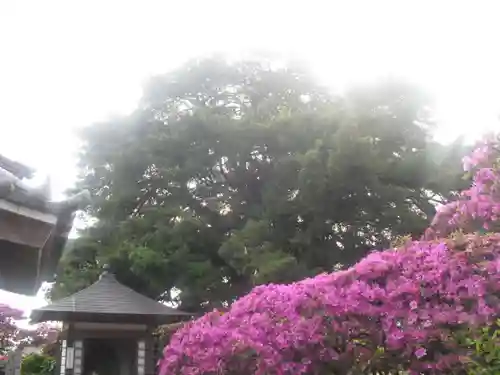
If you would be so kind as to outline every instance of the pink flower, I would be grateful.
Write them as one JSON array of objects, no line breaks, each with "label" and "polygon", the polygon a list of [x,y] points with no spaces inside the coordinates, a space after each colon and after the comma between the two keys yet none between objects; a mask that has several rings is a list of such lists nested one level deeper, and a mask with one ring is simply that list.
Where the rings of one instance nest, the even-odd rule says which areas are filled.
[{"label": "pink flower", "polygon": [[416,353],[414,353],[417,358],[420,359],[426,355],[427,353],[426,349],[424,348],[419,348],[414,352]]},{"label": "pink flower", "polygon": [[[461,365],[459,350],[450,339],[454,331],[464,325],[484,325],[500,316],[500,300],[486,297],[500,295],[500,234],[477,236],[469,233],[480,226],[489,227],[497,221],[500,213],[500,169],[492,163],[496,156],[492,142],[483,142],[464,162],[464,167],[474,174],[474,183],[458,200],[442,206],[433,220],[424,240],[411,242],[399,249],[391,249],[372,253],[347,270],[321,275],[287,285],[271,284],[257,287],[233,303],[225,314],[214,311],[184,326],[175,333],[164,350],[164,357],[160,363],[160,375],[172,374],[189,375],[236,373],[243,375],[271,373],[282,374],[301,374],[322,373],[325,363],[333,364],[340,359],[362,360],[374,358],[381,347],[395,368],[406,362],[409,373],[443,373]],[[458,228],[467,233],[458,240],[442,239]],[[431,342],[435,343],[429,351],[425,348]]]}]

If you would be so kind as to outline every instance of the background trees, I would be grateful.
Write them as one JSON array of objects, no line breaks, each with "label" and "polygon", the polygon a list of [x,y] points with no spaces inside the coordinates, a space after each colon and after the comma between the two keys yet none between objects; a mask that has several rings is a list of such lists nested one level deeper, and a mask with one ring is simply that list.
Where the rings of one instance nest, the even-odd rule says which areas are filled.
[{"label": "background trees", "polygon": [[145,89],[142,100],[132,114],[88,127],[82,135],[81,178],[79,186],[91,190],[93,201],[87,212],[98,221],[72,244],[72,250],[64,257],[52,297],[61,297],[82,288],[96,279],[102,262],[110,263],[120,280],[131,287],[154,298],[180,303],[184,309],[194,311],[225,305],[257,284],[292,281],[354,263],[373,248],[385,246],[398,234],[421,235],[437,203],[452,195],[463,185],[459,161],[465,150],[459,142],[447,148],[434,142],[429,137],[433,125],[427,97],[406,83],[388,81],[367,87],[354,88],[341,96],[332,95],[300,68],[276,67],[269,62],[247,61],[230,64],[222,60],[210,59],[191,62],[178,70],[152,79]]}]

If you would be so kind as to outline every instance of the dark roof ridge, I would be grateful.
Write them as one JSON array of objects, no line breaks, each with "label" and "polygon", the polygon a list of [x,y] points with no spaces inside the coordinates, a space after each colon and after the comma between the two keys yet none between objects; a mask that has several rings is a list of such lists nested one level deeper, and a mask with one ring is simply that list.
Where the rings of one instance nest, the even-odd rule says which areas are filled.
[{"label": "dark roof ridge", "polygon": [[193,315],[173,308],[141,294],[119,282],[113,273],[111,273],[105,268],[99,279],[89,286],[77,292],[38,309],[33,310],[32,315],[32,319],[39,320],[42,313],[57,313],[57,312],[69,314],[74,313],[115,315],[158,316],[190,316]]}]

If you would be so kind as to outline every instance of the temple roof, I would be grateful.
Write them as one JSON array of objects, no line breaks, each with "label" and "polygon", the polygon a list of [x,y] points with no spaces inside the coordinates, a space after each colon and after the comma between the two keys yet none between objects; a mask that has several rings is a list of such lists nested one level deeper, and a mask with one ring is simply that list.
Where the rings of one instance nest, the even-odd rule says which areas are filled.
[{"label": "temple roof", "polygon": [[[56,214],[51,206],[47,204],[50,196],[50,183],[48,179],[44,186],[38,187],[30,187],[22,180],[32,178],[35,172],[33,168],[12,160],[0,154],[0,178],[3,189],[0,198],[2,199],[24,207],[46,213]],[[4,188],[12,184],[15,188]]]},{"label": "temple roof", "polygon": [[47,205],[47,201],[40,197],[31,195],[25,191],[18,189],[16,190],[3,198],[8,201],[18,205],[42,212],[48,213],[55,214],[54,210],[52,210],[50,206]]},{"label": "temple roof", "polygon": [[33,177],[34,169],[0,155],[0,255],[3,260],[0,263],[0,288],[16,293],[35,295],[43,281],[52,281],[69,233],[72,227],[76,211],[86,206],[90,200],[90,195],[89,191],[83,191],[59,202],[50,201],[50,182],[49,178],[42,186],[34,187],[22,179]]},{"label": "temple roof", "polygon": [[0,154],[0,168],[2,168],[13,174],[15,176],[21,179],[26,178],[31,178],[36,171],[32,168],[18,162],[12,160]]},{"label": "temple roof", "polygon": [[99,321],[114,322],[136,322],[147,321],[159,324],[172,321],[172,317],[191,316],[191,314],[169,307],[145,296],[140,294],[118,282],[113,274],[106,269],[96,283],[72,295],[41,308],[33,310],[31,314],[31,319],[33,323],[48,321],[80,321],[95,322]]}]

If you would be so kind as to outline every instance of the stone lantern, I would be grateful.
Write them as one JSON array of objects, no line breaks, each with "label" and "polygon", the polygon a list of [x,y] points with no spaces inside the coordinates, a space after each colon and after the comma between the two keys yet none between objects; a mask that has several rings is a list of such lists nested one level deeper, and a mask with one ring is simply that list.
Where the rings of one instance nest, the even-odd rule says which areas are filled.
[{"label": "stone lantern", "polygon": [[140,294],[122,284],[109,272],[109,268],[105,266],[104,272],[94,284],[74,294],[41,308],[32,311],[31,322],[36,323],[51,321],[58,321],[64,323],[60,338],[60,353],[57,359],[58,375],[85,375],[90,374],[129,375],[155,375],[158,356],[155,352],[155,341],[153,333],[158,326],[189,319],[192,315],[167,306]]}]

